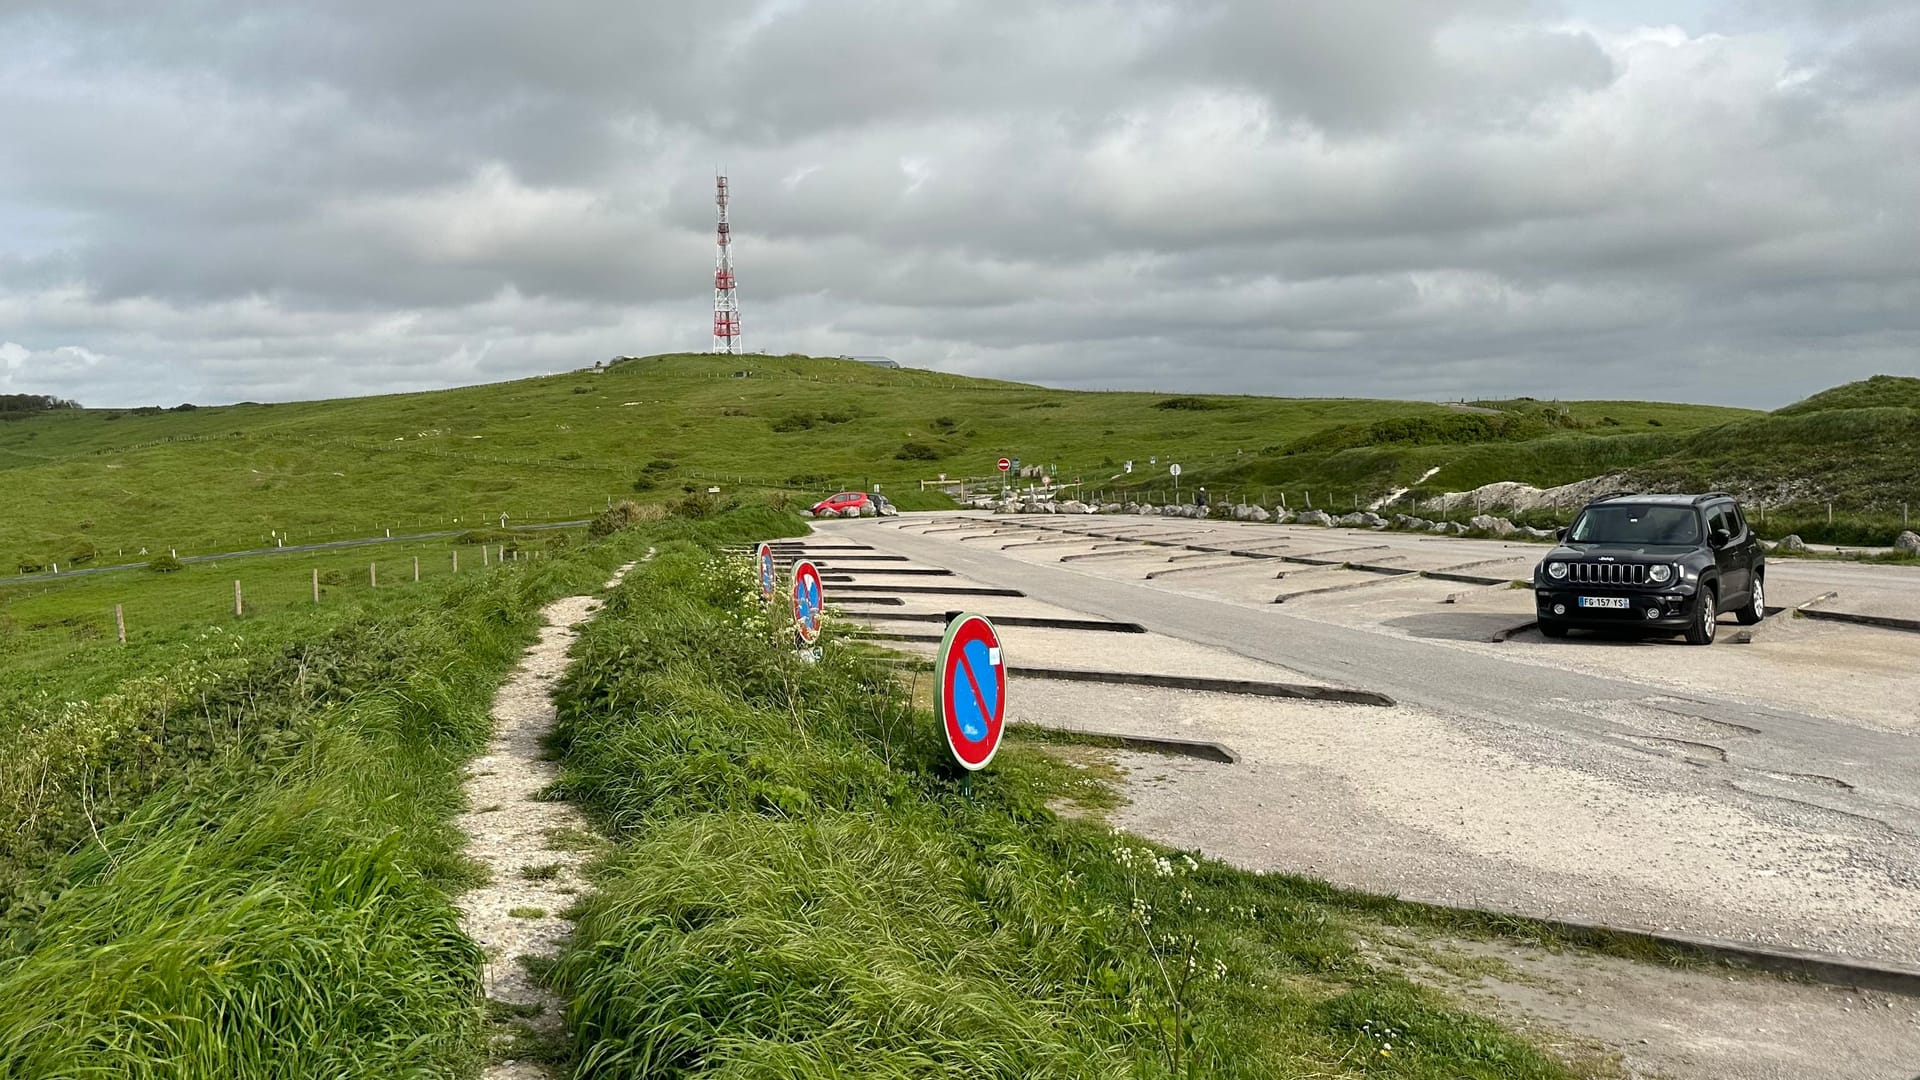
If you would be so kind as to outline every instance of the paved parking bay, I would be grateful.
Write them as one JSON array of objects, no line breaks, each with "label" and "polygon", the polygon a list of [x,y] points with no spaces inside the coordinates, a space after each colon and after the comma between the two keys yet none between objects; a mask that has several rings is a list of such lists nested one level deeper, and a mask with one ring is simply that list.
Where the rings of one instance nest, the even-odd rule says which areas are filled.
[{"label": "paved parking bay", "polygon": [[[1915,966],[1920,957],[1920,634],[1797,619],[1769,619],[1749,643],[1698,648],[1656,640],[1495,636],[1531,620],[1531,593],[1470,580],[1526,573],[1542,546],[1359,531],[1119,518],[1019,518],[948,514],[819,524],[819,543],[858,541],[972,584],[1025,593],[981,600],[987,615],[998,604],[1143,625],[1168,653],[1181,673],[1242,672],[1241,664],[1269,665],[1288,679],[1376,691],[1398,700],[1388,708],[1253,699],[1231,695],[1033,680],[1015,699],[1022,714],[1068,725],[1225,742],[1243,755],[1237,766],[1175,760],[1135,774],[1124,824],[1253,867],[1311,873],[1342,884],[1526,914],[1584,919]],[[1777,561],[1771,565],[1775,605],[1832,592],[1872,597],[1878,609],[1920,615],[1920,575],[1907,568]],[[1008,629],[1009,648],[1078,668],[1134,663],[1124,634]],[[997,529],[1007,540],[1079,539],[1072,531],[1151,537],[1178,547],[1129,546],[1116,558],[1062,559],[1091,546],[1008,547],[982,536]],[[1210,548],[1284,556],[1148,578],[1162,569],[1209,565]],[[1342,569],[1341,562],[1436,572],[1473,563],[1463,581]],[[883,610],[947,610],[903,595],[915,607]],[[1276,605],[1278,593],[1318,582]]]}]

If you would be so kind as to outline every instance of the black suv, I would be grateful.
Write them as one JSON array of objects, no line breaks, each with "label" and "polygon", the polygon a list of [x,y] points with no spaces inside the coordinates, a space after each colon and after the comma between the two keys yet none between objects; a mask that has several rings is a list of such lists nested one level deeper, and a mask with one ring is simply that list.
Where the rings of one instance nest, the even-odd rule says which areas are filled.
[{"label": "black suv", "polygon": [[1700,495],[1621,494],[1604,497],[1586,505],[1568,529],[1560,530],[1561,543],[1535,568],[1534,579],[1539,629],[1549,637],[1563,637],[1570,628],[1637,629],[1684,634],[1690,644],[1707,645],[1715,639],[1719,613],[1731,612],[1745,625],[1764,618],[1764,551],[1732,496],[1717,492]]}]

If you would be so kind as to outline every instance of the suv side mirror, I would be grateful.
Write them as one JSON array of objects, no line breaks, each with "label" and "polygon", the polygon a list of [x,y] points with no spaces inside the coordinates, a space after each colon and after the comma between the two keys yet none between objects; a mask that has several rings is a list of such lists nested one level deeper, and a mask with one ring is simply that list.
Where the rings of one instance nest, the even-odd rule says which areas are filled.
[{"label": "suv side mirror", "polygon": [[1569,531],[1567,527],[1562,527],[1555,530],[1556,539],[1563,540],[1567,537]]},{"label": "suv side mirror", "polygon": [[1713,545],[1717,548],[1721,548],[1727,546],[1731,540],[1731,535],[1725,528],[1714,528],[1710,534]]}]

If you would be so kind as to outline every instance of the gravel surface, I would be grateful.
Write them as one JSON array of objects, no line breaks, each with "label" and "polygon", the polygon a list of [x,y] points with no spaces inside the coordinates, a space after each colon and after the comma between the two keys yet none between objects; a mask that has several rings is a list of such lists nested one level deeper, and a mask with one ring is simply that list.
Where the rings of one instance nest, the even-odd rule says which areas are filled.
[{"label": "gravel surface", "polygon": [[1512,942],[1419,938],[1392,931],[1370,950],[1411,976],[1533,1035],[1542,1045],[1566,1059],[1602,1063],[1629,1080],[1912,1080],[1920,1071],[1920,1000],[1878,992],[1801,983],[1710,968],[1664,967],[1575,951],[1549,951]]},{"label": "gravel surface", "polygon": [[1223,742],[1242,756],[1238,766],[1145,754],[1122,754],[1131,804],[1114,814],[1114,822],[1148,837],[1207,852],[1249,869],[1299,873],[1357,888],[1446,904],[1920,963],[1920,852],[1885,828],[1840,814],[1782,813],[1764,800],[1731,798],[1681,753],[1604,772],[1556,762],[1546,747],[1517,748],[1422,709],[1327,705],[1216,694],[1026,680],[1009,703],[1011,721],[1134,734],[1156,734]]},{"label": "gravel surface", "polygon": [[[457,819],[469,838],[467,854],[486,868],[490,880],[458,898],[463,930],[487,951],[483,982],[489,1000],[539,1010],[534,1016],[513,1021],[512,1028],[527,1034],[548,1035],[561,1030],[562,1002],[528,975],[523,958],[556,956],[573,926],[563,915],[585,884],[580,870],[588,854],[576,844],[554,844],[555,833],[589,833],[590,825],[577,809],[564,802],[542,800],[538,795],[560,777],[557,764],[544,759],[542,741],[557,720],[550,687],[568,666],[567,649],[576,635],[575,626],[587,620],[599,605],[591,595],[559,599],[543,609],[541,636],[498,692],[491,710],[496,729],[485,754],[470,763],[464,792],[469,810]],[[553,1075],[543,1066],[530,1061],[502,1060],[487,1067],[486,1080],[532,1080]],[[606,587],[615,586],[631,565],[620,569]]]}]

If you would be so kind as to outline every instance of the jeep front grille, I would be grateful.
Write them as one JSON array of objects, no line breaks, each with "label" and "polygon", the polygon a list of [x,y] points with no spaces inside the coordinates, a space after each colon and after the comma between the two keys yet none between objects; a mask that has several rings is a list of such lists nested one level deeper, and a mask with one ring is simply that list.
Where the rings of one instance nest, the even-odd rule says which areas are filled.
[{"label": "jeep front grille", "polygon": [[1607,562],[1574,562],[1569,564],[1569,582],[1589,584],[1640,585],[1645,584],[1647,568],[1644,564]]}]

